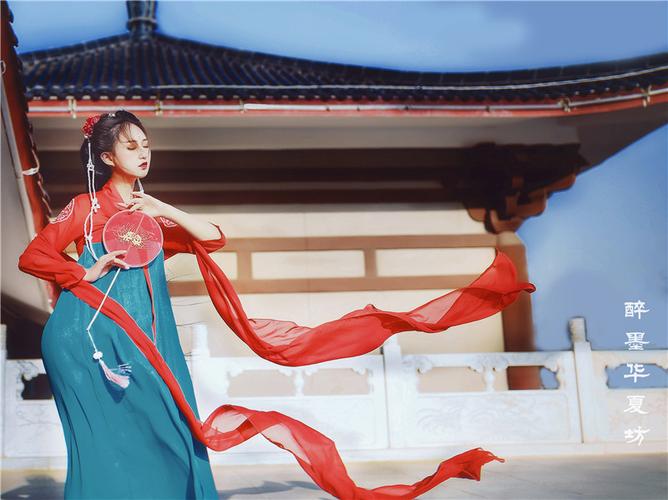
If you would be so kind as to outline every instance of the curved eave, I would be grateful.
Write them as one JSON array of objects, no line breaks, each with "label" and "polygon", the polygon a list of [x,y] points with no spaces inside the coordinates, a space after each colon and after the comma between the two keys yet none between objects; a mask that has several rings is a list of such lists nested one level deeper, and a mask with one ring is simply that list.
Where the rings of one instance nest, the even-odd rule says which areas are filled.
[{"label": "curved eave", "polygon": [[123,108],[140,116],[195,116],[206,117],[239,114],[267,115],[288,114],[295,116],[305,115],[309,116],[341,114],[348,115],[394,116],[419,115],[452,116],[549,117],[562,115],[588,114],[610,112],[662,103],[668,101],[668,84],[658,88],[648,88],[622,94],[606,94],[577,99],[560,98],[556,100],[522,104],[498,102],[466,103],[388,103],[384,104],[368,101],[363,102],[351,100],[326,103],[317,100],[243,101],[233,103],[223,100],[201,100],[187,99],[166,101],[134,99],[98,100],[69,98],[64,100],[53,99],[46,101],[34,100],[29,102],[30,117],[55,116],[73,116],[91,114]]}]

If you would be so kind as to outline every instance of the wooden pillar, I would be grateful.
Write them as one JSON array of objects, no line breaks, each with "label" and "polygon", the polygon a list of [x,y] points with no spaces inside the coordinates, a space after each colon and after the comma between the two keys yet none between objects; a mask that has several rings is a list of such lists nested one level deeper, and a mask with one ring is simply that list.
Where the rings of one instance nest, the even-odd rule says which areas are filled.
[{"label": "wooden pillar", "polygon": [[[504,337],[504,351],[509,352],[528,352],[535,351],[534,333],[532,315],[531,294],[523,292],[518,297],[516,301],[502,311],[502,317]],[[497,238],[497,244],[500,250],[507,254],[514,264],[517,270],[517,279],[521,281],[529,281],[527,268],[525,248],[519,237],[512,231],[500,232]],[[541,389],[542,385],[540,377],[540,367],[507,367],[507,379],[509,389]]]}]

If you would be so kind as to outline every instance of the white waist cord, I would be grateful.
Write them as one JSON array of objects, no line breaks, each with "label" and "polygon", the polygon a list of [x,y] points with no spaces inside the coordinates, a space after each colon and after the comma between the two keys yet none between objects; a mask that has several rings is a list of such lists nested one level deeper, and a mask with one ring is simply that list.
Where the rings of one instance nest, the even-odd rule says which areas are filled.
[{"label": "white waist cord", "polygon": [[117,369],[118,373],[115,372],[111,369],[109,369],[102,359],[103,355],[102,351],[99,351],[92,337],[90,329],[93,323],[97,317],[113,285],[121,270],[119,266],[100,304],[86,329],[87,333],[95,351],[93,355],[94,359],[98,360],[103,371],[108,380],[116,384],[124,389],[128,387],[130,380],[128,375],[126,374],[131,372],[131,365],[127,363],[120,364]]},{"label": "white waist cord", "polygon": [[90,328],[98,315],[107,297],[108,296],[113,285],[120,272],[121,268],[119,267],[116,272],[102,300],[93,317],[88,325],[86,329],[88,333],[90,339],[96,352],[99,352],[94,342],[90,332]]}]

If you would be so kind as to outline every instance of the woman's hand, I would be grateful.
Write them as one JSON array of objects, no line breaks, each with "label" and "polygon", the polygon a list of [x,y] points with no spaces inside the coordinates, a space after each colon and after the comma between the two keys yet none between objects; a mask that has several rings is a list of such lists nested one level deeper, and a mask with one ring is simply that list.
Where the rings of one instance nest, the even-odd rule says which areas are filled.
[{"label": "woman's hand", "polygon": [[117,250],[108,253],[100,257],[95,264],[86,270],[86,273],[83,279],[90,282],[94,281],[105,275],[110,271],[113,265],[127,269],[131,267],[122,260],[115,256],[128,251],[126,250]]},{"label": "woman's hand", "polygon": [[153,217],[164,216],[168,213],[171,206],[148,194],[137,191],[133,191],[132,194],[135,198],[131,200],[126,204],[124,206],[131,211],[140,210],[148,215]]}]

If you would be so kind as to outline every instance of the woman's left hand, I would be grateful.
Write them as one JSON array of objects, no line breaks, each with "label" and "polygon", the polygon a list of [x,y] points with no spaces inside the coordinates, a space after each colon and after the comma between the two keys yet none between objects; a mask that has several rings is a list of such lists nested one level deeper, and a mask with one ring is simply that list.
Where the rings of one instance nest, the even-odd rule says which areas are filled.
[{"label": "woman's left hand", "polygon": [[124,206],[131,211],[139,210],[153,217],[164,216],[167,214],[169,205],[148,194],[137,191],[133,191],[132,194],[135,198],[134,198]]}]

